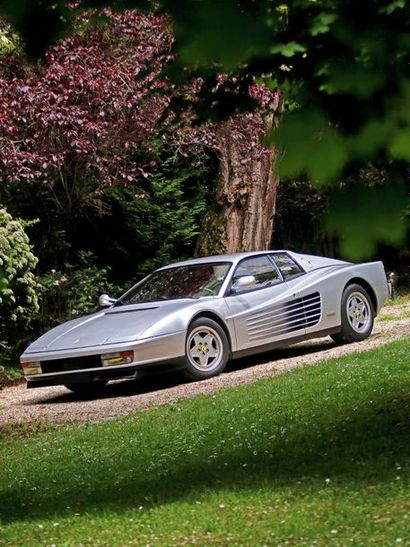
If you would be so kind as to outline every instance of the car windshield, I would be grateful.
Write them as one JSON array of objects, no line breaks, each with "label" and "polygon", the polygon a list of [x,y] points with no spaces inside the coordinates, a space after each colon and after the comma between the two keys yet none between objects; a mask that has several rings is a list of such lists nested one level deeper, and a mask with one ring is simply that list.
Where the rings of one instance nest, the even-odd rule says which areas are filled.
[{"label": "car windshield", "polygon": [[197,298],[205,296],[215,296],[221,287],[227,273],[231,265],[229,262],[205,263],[201,264],[180,266],[156,271],[136,285],[126,293],[117,301],[117,305],[149,302],[161,300],[185,298]]}]

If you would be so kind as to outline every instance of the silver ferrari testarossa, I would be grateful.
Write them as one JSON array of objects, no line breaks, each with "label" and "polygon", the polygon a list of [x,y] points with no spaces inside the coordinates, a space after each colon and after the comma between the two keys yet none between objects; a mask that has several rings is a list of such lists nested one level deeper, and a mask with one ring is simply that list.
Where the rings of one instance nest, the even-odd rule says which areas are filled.
[{"label": "silver ferrari testarossa", "polygon": [[103,294],[99,302],[102,309],[94,314],[69,321],[54,328],[32,343],[20,357],[28,388],[62,384],[71,390],[86,393],[102,387],[111,379],[137,379],[152,366],[157,370],[179,368],[189,377],[199,381],[221,373],[230,359],[266,351],[313,337],[330,335],[336,343],[356,342],[365,339],[372,331],[374,318],[389,296],[383,264],[379,262],[358,264],[286,251],[265,251],[206,257],[177,263],[160,268],[135,285],[116,301]]}]

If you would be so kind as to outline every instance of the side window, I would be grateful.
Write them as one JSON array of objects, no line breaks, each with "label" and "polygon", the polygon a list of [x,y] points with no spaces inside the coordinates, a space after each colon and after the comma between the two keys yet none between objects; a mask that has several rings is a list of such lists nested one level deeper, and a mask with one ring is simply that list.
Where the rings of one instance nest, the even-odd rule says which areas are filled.
[{"label": "side window", "polygon": [[286,279],[305,273],[299,265],[288,255],[284,253],[276,253],[271,255],[275,261],[283,276]]},{"label": "side window", "polygon": [[242,260],[238,265],[233,275],[232,284],[234,285],[237,280],[241,277],[248,276],[255,276],[256,283],[247,288],[240,289],[236,289],[234,293],[238,294],[259,288],[267,287],[281,281],[279,274],[277,270],[267,256],[258,256]]}]

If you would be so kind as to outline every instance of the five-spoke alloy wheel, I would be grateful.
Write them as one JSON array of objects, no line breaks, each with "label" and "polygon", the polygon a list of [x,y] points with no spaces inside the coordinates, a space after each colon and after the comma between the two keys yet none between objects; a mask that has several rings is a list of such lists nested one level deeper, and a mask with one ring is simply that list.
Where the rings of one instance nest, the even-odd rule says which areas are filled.
[{"label": "five-spoke alloy wheel", "polygon": [[230,353],[229,344],[226,334],[219,324],[208,318],[197,318],[191,325],[188,331],[186,342],[185,374],[192,379],[204,379],[209,378],[218,374],[224,369],[228,361]]},{"label": "five-spoke alloy wheel", "polygon": [[368,294],[364,288],[357,284],[352,284],[347,286],[342,295],[341,308],[341,332],[332,335],[333,340],[338,343],[345,343],[361,341],[369,336],[372,330],[374,321],[374,312],[372,303]]}]

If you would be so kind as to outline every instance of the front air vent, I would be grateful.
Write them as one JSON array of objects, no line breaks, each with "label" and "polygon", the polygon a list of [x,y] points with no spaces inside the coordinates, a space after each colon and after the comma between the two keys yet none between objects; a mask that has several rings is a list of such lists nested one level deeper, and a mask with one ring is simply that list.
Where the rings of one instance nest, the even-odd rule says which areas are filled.
[{"label": "front air vent", "polygon": [[71,358],[67,358],[57,359],[53,360],[41,361],[41,365],[42,373],[51,373],[60,372],[81,370],[100,367],[102,366],[100,355],[93,355],[91,356],[87,356]]},{"label": "front air vent", "polygon": [[304,297],[295,299],[290,302],[275,306],[267,310],[253,314],[247,321],[248,336],[250,341],[262,340],[311,327],[319,323],[321,315],[321,297],[318,291]]}]

